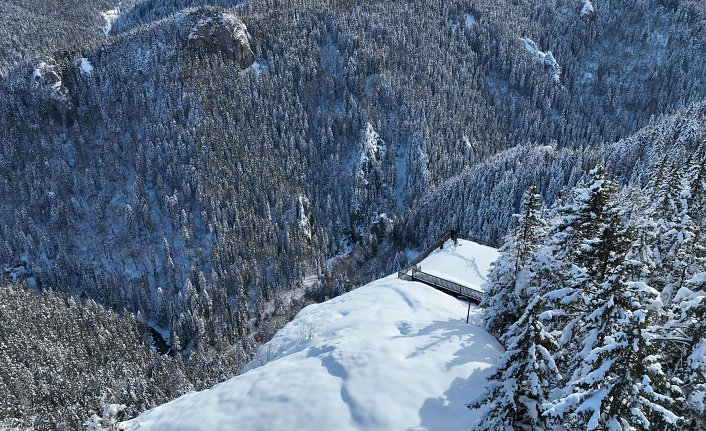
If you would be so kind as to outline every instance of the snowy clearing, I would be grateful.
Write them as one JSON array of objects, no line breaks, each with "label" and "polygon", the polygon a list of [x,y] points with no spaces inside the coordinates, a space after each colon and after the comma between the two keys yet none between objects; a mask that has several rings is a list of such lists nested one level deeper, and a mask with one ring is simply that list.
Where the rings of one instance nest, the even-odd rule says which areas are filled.
[{"label": "snowy clearing", "polygon": [[[404,281],[388,276],[327,302],[306,307],[269,342],[260,348],[248,371],[208,390],[191,393],[143,414],[134,420],[121,424],[124,430],[220,430],[233,429],[262,430],[286,429],[329,430],[442,430],[471,428],[482,412],[469,410],[464,406],[484,389],[485,378],[503,351],[495,339],[478,326],[482,319],[482,309],[471,307],[471,326],[465,323],[467,304],[419,283]],[[448,247],[433,254],[421,264],[427,270],[461,277],[469,272],[471,260],[479,271],[477,280],[484,279],[496,251],[467,241],[462,241],[454,252]]]}]

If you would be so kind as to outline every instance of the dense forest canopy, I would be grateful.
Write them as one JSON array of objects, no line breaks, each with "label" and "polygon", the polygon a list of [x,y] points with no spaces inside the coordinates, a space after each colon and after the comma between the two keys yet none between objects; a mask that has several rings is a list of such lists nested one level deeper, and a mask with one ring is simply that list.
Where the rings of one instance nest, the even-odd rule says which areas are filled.
[{"label": "dense forest canopy", "polygon": [[706,144],[702,142],[683,162],[665,154],[644,185],[636,184],[620,188],[600,163],[551,210],[544,209],[534,186],[527,189],[516,225],[504,239],[500,258],[493,264],[482,306],[486,306],[486,326],[508,349],[491,376],[485,392],[468,406],[490,408],[476,429],[482,430],[515,429],[702,430],[706,428],[706,240]]},{"label": "dense forest canopy", "polygon": [[[453,225],[464,235],[497,245],[511,223],[525,189],[533,183],[549,206],[601,160],[622,185],[645,184],[665,151],[678,165],[701,143],[706,89],[706,4],[699,0],[582,2],[375,1],[185,0],[75,0],[64,2],[14,0],[0,4],[0,260],[9,282],[86,297],[162,331],[196,388],[236,372],[262,341],[303,304],[337,294],[404,264],[406,249],[426,244]],[[189,366],[222,351],[236,351],[206,376],[189,375]]]}]

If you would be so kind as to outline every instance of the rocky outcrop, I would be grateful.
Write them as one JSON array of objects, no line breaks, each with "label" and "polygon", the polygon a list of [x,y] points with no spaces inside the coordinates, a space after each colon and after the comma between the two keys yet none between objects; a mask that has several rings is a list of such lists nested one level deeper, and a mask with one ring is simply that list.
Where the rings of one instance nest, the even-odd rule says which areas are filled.
[{"label": "rocky outcrop", "polygon": [[552,73],[552,78],[557,84],[560,82],[561,68],[550,50],[545,52],[540,50],[535,42],[528,38],[519,38],[523,43],[525,50],[535,57],[546,67],[550,69]]},{"label": "rocky outcrop", "polygon": [[596,15],[596,11],[593,3],[589,0],[584,0],[583,4],[580,11],[580,16],[582,20],[586,22],[594,19]]},{"label": "rocky outcrop", "polygon": [[352,211],[351,222],[353,228],[358,236],[362,236],[386,213],[393,214],[395,210],[394,179],[394,161],[389,158],[387,145],[370,124],[368,123],[362,133],[362,137],[353,174],[353,185],[351,207]]},{"label": "rocky outcrop", "polygon": [[62,68],[59,63],[55,59],[51,58],[37,64],[32,73],[32,79],[33,85],[39,96],[45,103],[53,107],[55,114],[65,123],[70,123],[73,119],[75,115],[76,107],[71,95],[62,78]]},{"label": "rocky outcrop", "polygon": [[250,37],[244,23],[234,15],[208,8],[202,8],[192,13],[198,22],[192,29],[189,37],[190,45],[197,49],[206,49],[219,52],[235,61],[242,70],[254,64],[254,56],[250,44]]}]

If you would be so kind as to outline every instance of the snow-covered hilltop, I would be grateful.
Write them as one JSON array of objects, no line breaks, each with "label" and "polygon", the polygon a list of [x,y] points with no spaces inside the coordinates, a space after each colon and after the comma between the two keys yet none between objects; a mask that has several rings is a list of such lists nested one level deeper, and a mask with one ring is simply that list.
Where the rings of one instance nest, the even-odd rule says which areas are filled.
[{"label": "snow-covered hilltop", "polygon": [[[283,429],[336,430],[469,429],[482,412],[468,410],[465,406],[485,385],[485,378],[503,350],[496,340],[480,327],[482,310],[471,307],[470,325],[465,323],[467,304],[422,284],[400,280],[391,275],[329,301],[307,307],[269,342],[260,348],[248,371],[206,391],[191,393],[154,409],[123,425],[127,430],[212,430],[231,429],[266,430]],[[421,263],[425,270],[454,278],[479,288],[498,253],[493,249],[461,240],[458,247],[448,244]]]}]

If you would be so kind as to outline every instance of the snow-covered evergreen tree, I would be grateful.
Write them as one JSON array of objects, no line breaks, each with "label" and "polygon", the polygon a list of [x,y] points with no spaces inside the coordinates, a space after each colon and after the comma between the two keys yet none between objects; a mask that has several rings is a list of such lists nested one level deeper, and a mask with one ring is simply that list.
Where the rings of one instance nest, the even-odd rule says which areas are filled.
[{"label": "snow-covered evergreen tree", "polygon": [[650,312],[649,304],[659,300],[658,292],[639,282],[626,282],[618,277],[604,284],[605,302],[587,317],[592,323],[600,325],[595,333],[598,342],[582,360],[576,380],[569,382],[569,392],[548,406],[547,413],[559,424],[567,425],[569,429],[602,429],[615,430],[654,429],[674,429],[680,417],[675,414],[675,387],[663,370],[658,357],[652,350],[645,336],[645,330]]},{"label": "snow-covered evergreen tree", "polygon": [[642,263],[642,274],[639,276],[644,280],[650,280],[651,274],[656,265],[655,260],[656,228],[649,199],[645,194],[642,189],[634,188],[620,191],[618,197],[619,201],[624,203],[623,208],[623,216],[629,222],[632,227],[634,237],[631,246],[631,252],[632,258]]},{"label": "snow-covered evergreen tree", "polygon": [[[583,183],[559,201],[542,244],[535,244],[529,261],[525,261],[520,278],[513,278],[511,251],[516,250],[516,230],[512,231],[493,270],[487,303],[490,317],[497,319],[516,298],[515,292],[528,292],[528,285],[540,293],[539,317],[543,329],[558,343],[553,359],[565,380],[543,388],[549,399],[543,406],[546,423],[532,424],[535,428],[550,426],[558,430],[589,429],[627,430],[650,429],[675,429],[704,430],[706,414],[706,317],[706,247],[704,243],[706,204],[706,167],[703,147],[684,159],[664,157],[650,183],[641,188],[640,181],[620,191],[601,166],[593,169]],[[513,412],[503,412],[502,405],[516,407],[509,401],[515,390],[512,373],[501,374],[501,369],[512,369],[514,358],[510,348],[511,339],[503,337],[509,356],[501,361],[484,397],[475,401],[475,406],[490,406],[490,411],[483,423],[484,429],[506,429],[523,426],[512,422]],[[674,302],[666,308],[661,292]],[[505,282],[505,290],[493,290]],[[516,331],[514,325],[508,332],[508,337]]]},{"label": "snow-covered evergreen tree", "polygon": [[531,430],[538,431],[548,429],[545,424],[545,418],[542,414],[542,406],[549,400],[549,390],[562,378],[552,357],[558,345],[545,328],[539,316],[542,306],[541,298],[533,291],[533,297],[521,317],[509,329],[500,341],[507,346],[506,352],[498,363],[483,394],[469,404],[469,408],[488,408],[488,411],[475,429],[479,430],[498,431]]},{"label": "snow-covered evergreen tree", "polygon": [[[585,186],[578,187],[572,191],[572,199],[561,206],[556,217],[552,223],[548,245],[538,251],[537,258],[532,265],[537,284],[544,296],[546,305],[545,314],[561,345],[569,351],[585,348],[581,343],[589,330],[583,325],[584,317],[598,293],[600,285],[606,280],[609,267],[624,257],[629,246],[619,233],[622,225],[618,208],[615,202],[616,185],[607,176],[605,169],[599,165],[591,171]],[[562,361],[562,370],[569,374],[568,370],[576,368],[571,355]]]},{"label": "snow-covered evergreen tree", "polygon": [[[686,169],[685,175],[689,190],[689,194],[686,198],[688,217],[694,225],[694,237],[692,250],[694,262],[703,266],[706,262],[706,144],[702,144],[692,155]],[[691,271],[692,275],[696,272]]]},{"label": "snow-covered evergreen tree", "polygon": [[660,358],[648,338],[646,329],[652,315],[661,305],[658,292],[642,282],[630,281],[632,275],[640,273],[640,262],[628,259],[624,259],[608,266],[605,280],[599,287],[596,295],[590,303],[592,310],[585,315],[586,327],[583,343],[573,362],[576,367],[564,390],[563,396],[547,405],[547,415],[553,418],[556,424],[566,426],[570,429],[605,429],[613,431],[643,429],[674,429],[680,418],[675,412],[675,397],[680,395],[677,388],[661,367]]},{"label": "snow-covered evergreen tree", "polygon": [[687,270],[692,259],[691,251],[696,229],[690,216],[689,205],[691,198],[691,183],[688,178],[682,175],[671,160],[663,162],[665,166],[656,173],[652,183],[651,193],[653,198],[651,212],[654,219],[655,263],[650,283],[660,290],[662,298],[666,303],[670,302],[675,293],[682,285],[687,276]]},{"label": "snow-covered evergreen tree", "polygon": [[535,187],[531,186],[525,193],[520,214],[517,215],[517,224],[506,237],[503,245],[500,250],[500,258],[493,264],[488,277],[486,294],[481,305],[486,308],[486,329],[497,337],[501,336],[522,314],[529,300],[527,286],[530,276],[524,269],[546,234],[546,224],[541,215],[542,207],[540,199]]},{"label": "snow-covered evergreen tree", "polygon": [[675,424],[680,416],[672,412],[674,404],[672,382],[662,370],[646,330],[649,320],[661,306],[658,292],[639,280],[644,273],[641,262],[636,260],[634,227],[626,225],[624,216],[617,199],[617,185],[609,179],[604,167],[598,166],[592,170],[586,184],[573,190],[569,201],[561,206],[553,223],[548,244],[538,251],[532,266],[536,284],[541,288],[546,306],[541,315],[560,342],[559,366],[568,378],[559,398],[545,405],[546,414],[554,425],[575,429],[606,429],[617,430],[648,429],[658,423],[662,430]]},{"label": "snow-covered evergreen tree", "polygon": [[683,415],[692,418],[689,424],[695,430],[706,430],[706,271],[694,276],[686,282],[686,286],[678,291],[675,297],[673,308],[674,321],[670,323],[671,329],[676,329],[676,339],[683,338],[686,343],[680,357],[671,358],[676,365],[675,374],[682,382],[686,402],[682,405]]}]

